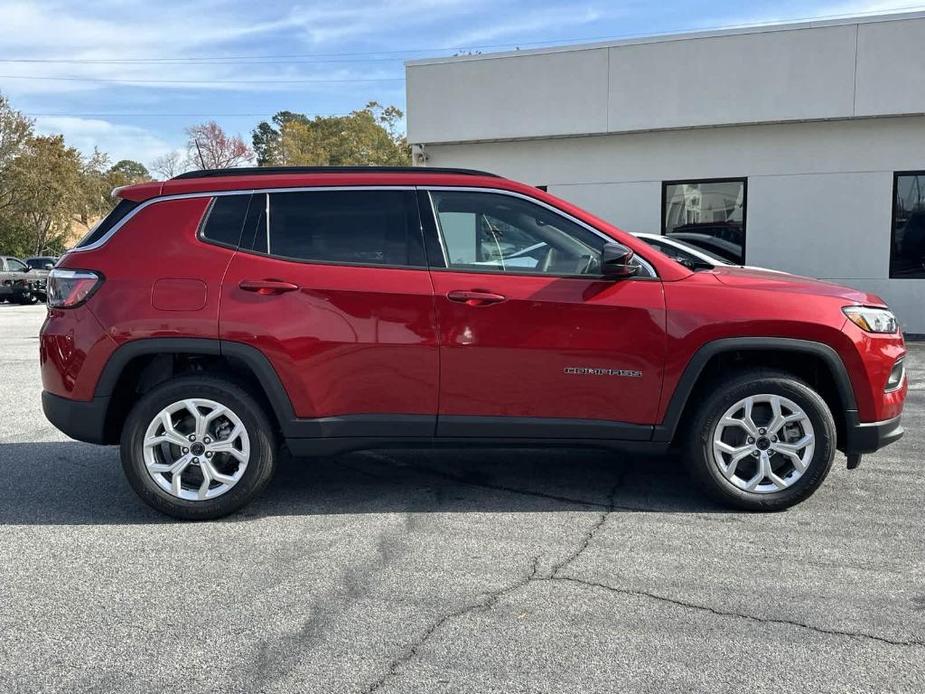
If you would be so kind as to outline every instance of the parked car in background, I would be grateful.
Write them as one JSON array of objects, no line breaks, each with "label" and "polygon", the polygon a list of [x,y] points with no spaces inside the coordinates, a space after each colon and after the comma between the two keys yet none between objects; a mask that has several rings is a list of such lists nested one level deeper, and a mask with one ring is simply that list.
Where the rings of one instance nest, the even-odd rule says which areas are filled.
[{"label": "parked car in background", "polygon": [[[633,233],[637,237],[644,241],[650,246],[660,251],[685,266],[693,270],[736,265],[707,251],[672,237],[663,235],[643,233]],[[766,272],[778,272],[786,275],[783,271],[755,266],[740,266],[746,268],[759,269]]]},{"label": "parked car in background", "polygon": [[272,477],[281,443],[298,457],[388,446],[590,445],[629,450],[681,448],[694,480],[721,501],[739,508],[766,511],[785,509],[813,494],[831,469],[836,448],[846,452],[848,467],[903,435],[900,416],[907,390],[904,340],[884,300],[872,294],[789,274],[725,265],[691,268],[587,212],[533,187],[482,172],[431,168],[265,168],[190,172],[172,179],[119,188],[120,202],[104,221],[60,260],[48,279],[48,314],[40,339],[44,413],[55,426],[75,439],[106,445],[120,443],[123,468],[137,495],[156,509],[183,519],[215,518],[243,507]]},{"label": "parked car in background", "polygon": [[[45,292],[44,283],[40,291],[35,288],[35,277],[29,265],[12,256],[0,256],[0,301],[7,301],[24,304],[33,304],[44,298]],[[43,278],[43,282],[48,281]]]},{"label": "parked car in background", "polygon": [[710,223],[693,223],[675,226],[666,235],[725,259],[729,263],[735,265],[742,265],[744,257],[744,237],[740,224],[729,222],[714,222]]},{"label": "parked car in background", "polygon": [[650,246],[660,251],[674,260],[692,269],[700,269],[706,267],[711,267],[733,265],[730,262],[699,248],[666,236],[657,234],[635,233],[634,235],[644,241]]},{"label": "parked car in background", "polygon": [[25,263],[30,267],[33,277],[33,286],[35,294],[40,301],[46,301],[46,288],[48,275],[56,263],[58,258],[54,256],[33,256],[25,259]]}]

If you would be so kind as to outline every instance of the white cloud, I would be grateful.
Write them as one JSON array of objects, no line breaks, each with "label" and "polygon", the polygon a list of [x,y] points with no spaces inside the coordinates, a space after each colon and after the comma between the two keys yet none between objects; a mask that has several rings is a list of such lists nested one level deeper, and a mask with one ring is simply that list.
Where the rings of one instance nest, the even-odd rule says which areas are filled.
[{"label": "white cloud", "polygon": [[[133,86],[151,90],[234,91],[244,92],[273,90],[316,91],[342,88],[344,83],[336,80],[367,80],[402,77],[399,62],[391,69],[385,64],[366,71],[362,66],[248,64],[244,65],[213,63],[65,63],[41,62],[56,58],[88,61],[152,59],[185,59],[221,54],[225,51],[249,54],[255,49],[241,47],[264,37],[295,36],[310,41],[315,25],[320,36],[344,24],[362,32],[362,26],[356,22],[363,12],[336,8],[305,13],[296,8],[265,19],[256,19],[220,2],[198,3],[194,6],[165,0],[158,12],[138,11],[139,5],[117,2],[84,4],[71,8],[53,6],[47,2],[13,2],[0,3],[0,45],[4,54],[38,62],[0,62],[0,82],[5,93],[23,96],[109,90]],[[272,80],[326,80],[299,84],[261,83]],[[438,0],[418,0],[408,5],[434,4]],[[48,77],[82,78],[70,80],[52,80]],[[274,52],[273,48],[264,48],[262,52]],[[459,4],[463,0],[443,0]],[[366,16],[375,15],[366,8]]]},{"label": "white cloud", "polygon": [[115,124],[105,120],[55,116],[36,118],[36,130],[42,134],[63,134],[68,145],[75,147],[85,154],[91,154],[95,146],[108,155],[113,163],[122,159],[132,159],[143,163],[147,166],[152,160],[175,149],[173,145],[143,128],[135,126]]}]

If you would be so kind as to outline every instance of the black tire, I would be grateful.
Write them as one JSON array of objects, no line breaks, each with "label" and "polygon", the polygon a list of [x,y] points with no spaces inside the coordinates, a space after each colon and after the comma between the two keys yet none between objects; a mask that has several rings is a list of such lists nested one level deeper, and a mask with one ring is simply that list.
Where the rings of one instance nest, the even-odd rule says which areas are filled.
[{"label": "black tire", "polygon": [[[836,427],[832,414],[821,396],[804,383],[787,373],[760,369],[750,369],[739,372],[734,376],[716,382],[710,387],[701,403],[693,404],[692,420],[687,432],[684,460],[690,474],[701,489],[724,505],[751,511],[779,511],[790,507],[806,499],[821,485],[831,468],[836,448]],[[787,398],[804,411],[813,427],[815,450],[802,476],[785,489],[766,493],[757,493],[741,489],[725,477],[714,460],[712,443],[715,429],[719,420],[729,408],[750,395],[778,395]]]},{"label": "black tire", "polygon": [[[219,518],[239,510],[262,492],[275,472],[277,448],[273,429],[264,411],[251,395],[237,383],[219,377],[194,375],[179,377],[158,385],[143,396],[131,410],[123,428],[121,439],[121,456],[123,468],[131,486],[144,502],[162,513],[184,520],[206,520]],[[236,484],[223,494],[211,499],[196,501],[181,499],[162,489],[152,478],[145,465],[143,449],[144,436],[148,426],[161,410],[173,403],[190,398],[202,398],[212,400],[229,408],[240,418],[250,442],[250,454],[245,471]]]},{"label": "black tire", "polygon": [[32,292],[28,292],[20,295],[17,299],[17,303],[24,305],[32,305],[38,302],[37,297]]}]

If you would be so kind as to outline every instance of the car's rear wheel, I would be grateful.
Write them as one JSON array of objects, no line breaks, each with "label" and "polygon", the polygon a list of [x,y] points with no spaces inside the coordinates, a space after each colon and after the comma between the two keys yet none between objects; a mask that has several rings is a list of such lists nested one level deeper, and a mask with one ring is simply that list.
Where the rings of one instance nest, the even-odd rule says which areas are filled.
[{"label": "car's rear wheel", "polygon": [[716,384],[703,402],[690,425],[685,460],[693,477],[705,491],[723,503],[747,510],[772,511],[785,509],[807,498],[818,488],[830,470],[836,446],[836,431],[833,417],[823,398],[804,383],[788,374],[759,370],[750,370]]},{"label": "car's rear wheel", "polygon": [[121,441],[122,464],[131,486],[146,503],[164,513],[182,519],[213,519],[232,513],[250,502],[270,481],[275,467],[276,449],[271,425],[259,404],[240,386],[218,378],[205,376],[184,376],[164,383],[154,388],[138,401],[126,420]]}]

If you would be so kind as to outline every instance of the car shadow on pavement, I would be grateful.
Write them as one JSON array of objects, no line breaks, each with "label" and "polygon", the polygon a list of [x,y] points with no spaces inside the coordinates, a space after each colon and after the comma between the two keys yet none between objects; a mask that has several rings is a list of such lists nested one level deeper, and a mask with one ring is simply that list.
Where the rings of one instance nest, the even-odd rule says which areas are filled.
[{"label": "car shadow on pavement", "polygon": [[[353,453],[329,458],[295,459],[283,454],[276,476],[259,499],[222,522],[239,522],[257,518],[302,515],[410,512],[415,513],[482,513],[598,511],[703,513],[725,511],[695,491],[675,458],[666,457],[628,456],[592,449],[443,449],[439,450],[389,450]],[[33,442],[29,443],[0,443],[0,525],[107,524],[142,524],[174,521],[144,506],[125,481],[116,447],[100,447],[74,442]]]}]

